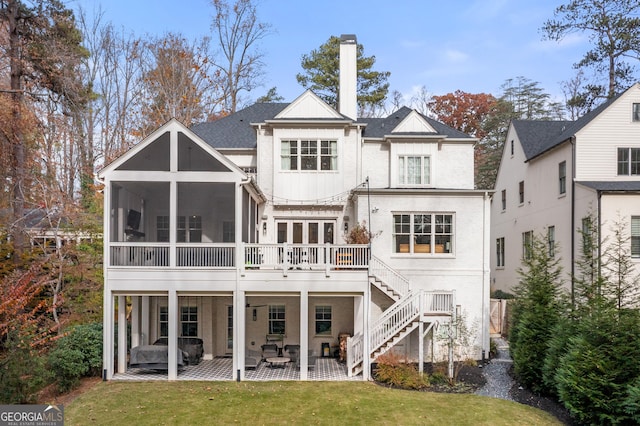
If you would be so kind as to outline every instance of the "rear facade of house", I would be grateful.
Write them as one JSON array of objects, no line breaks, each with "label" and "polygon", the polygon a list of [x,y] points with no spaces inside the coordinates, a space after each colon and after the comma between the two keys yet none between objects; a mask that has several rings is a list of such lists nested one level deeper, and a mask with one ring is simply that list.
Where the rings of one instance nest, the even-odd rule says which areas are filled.
[{"label": "rear facade of house", "polygon": [[[369,379],[370,365],[381,354],[391,349],[413,360],[427,361],[441,356],[443,341],[439,338],[449,323],[462,319],[470,326],[473,344],[468,348],[469,357],[479,359],[489,348],[488,323],[489,281],[489,194],[473,189],[473,151],[476,140],[405,107],[384,118],[356,118],[356,36],[342,36],[340,52],[340,104],[338,112],[308,90],[291,103],[259,103],[217,121],[199,124],[190,129],[172,119],[99,173],[105,184],[104,379],[127,371],[130,349],[150,345],[162,338],[168,346],[168,380],[179,377],[179,338],[194,337],[202,339],[204,359],[232,358],[228,379],[245,380],[247,360],[269,341],[282,348],[294,344],[303,355],[334,356],[342,345],[348,375]],[[353,242],[348,236],[360,225],[373,235],[370,241]],[[299,379],[306,380],[312,358],[300,357]]]}]

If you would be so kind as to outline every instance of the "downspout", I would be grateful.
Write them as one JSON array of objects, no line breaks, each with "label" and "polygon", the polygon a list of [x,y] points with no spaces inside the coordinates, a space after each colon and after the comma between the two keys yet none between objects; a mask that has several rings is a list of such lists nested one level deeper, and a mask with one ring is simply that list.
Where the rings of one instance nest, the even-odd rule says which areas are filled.
[{"label": "downspout", "polygon": [[571,148],[571,173],[572,177],[571,182],[571,256],[571,306],[575,308],[575,232],[576,226],[575,212],[576,208],[575,181],[576,176],[575,167],[576,161],[575,142],[575,138],[573,135],[570,140]]},{"label": "downspout", "polygon": [[601,201],[602,191],[597,189],[597,235],[598,243],[597,247],[598,253],[598,278],[602,277],[601,276],[601,266],[602,262],[601,261],[602,249],[601,244],[602,246],[601,229],[602,225],[601,214]]}]

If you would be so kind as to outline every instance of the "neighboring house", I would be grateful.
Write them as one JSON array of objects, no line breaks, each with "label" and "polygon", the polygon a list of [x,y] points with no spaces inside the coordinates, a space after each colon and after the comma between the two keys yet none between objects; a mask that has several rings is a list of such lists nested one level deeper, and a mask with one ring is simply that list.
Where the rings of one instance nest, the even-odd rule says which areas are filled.
[{"label": "neighboring house", "polygon": [[[546,239],[552,256],[560,257],[568,290],[572,290],[570,275],[576,273],[575,265],[581,254],[582,230],[589,226],[595,226],[601,241],[605,241],[614,223],[622,221],[629,238],[629,251],[636,266],[640,265],[640,85],[636,84],[617,97],[605,103],[576,121],[513,121],[508,131],[491,207],[491,239],[493,247],[491,259],[491,289],[511,292],[519,279],[517,271],[523,256],[527,255],[528,243],[534,234]],[[596,222],[590,224],[590,215]]]},{"label": "neighboring house", "polygon": [[[356,36],[343,36],[340,55],[340,109],[339,113],[309,90],[290,103],[256,104],[224,118],[188,129],[173,119],[99,173],[105,184],[104,376],[107,380],[127,370],[127,350],[165,337],[168,342],[168,379],[178,377],[178,337],[193,336],[203,339],[204,359],[233,358],[226,378],[244,380],[246,359],[254,362],[261,345],[273,339],[280,346],[299,345],[300,353],[329,354],[342,334],[351,336],[345,346],[348,374],[369,378],[370,364],[380,354],[391,348],[414,360],[431,360],[434,333],[461,313],[473,332],[473,358],[489,350],[488,320],[489,286],[489,192],[474,190],[473,161],[474,139],[405,107],[385,118],[356,118]],[[347,244],[346,236],[357,224],[364,224],[374,236],[369,244]],[[301,357],[299,379],[308,379],[307,357]],[[130,326],[130,345],[125,330]]]}]

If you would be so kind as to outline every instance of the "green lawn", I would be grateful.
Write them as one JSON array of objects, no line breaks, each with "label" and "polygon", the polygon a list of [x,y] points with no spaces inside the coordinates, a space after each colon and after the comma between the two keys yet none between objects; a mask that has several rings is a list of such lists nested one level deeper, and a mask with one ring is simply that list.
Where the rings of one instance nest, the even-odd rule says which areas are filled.
[{"label": "green lawn", "polygon": [[342,425],[478,425],[482,424],[501,425],[562,425],[558,421],[544,412],[513,402],[466,394],[449,394],[393,390],[366,382],[146,382],[137,383],[116,382],[100,382],[65,407],[65,425],[106,424],[121,425],[130,424],[169,425],[286,424],[305,425],[309,424]]}]

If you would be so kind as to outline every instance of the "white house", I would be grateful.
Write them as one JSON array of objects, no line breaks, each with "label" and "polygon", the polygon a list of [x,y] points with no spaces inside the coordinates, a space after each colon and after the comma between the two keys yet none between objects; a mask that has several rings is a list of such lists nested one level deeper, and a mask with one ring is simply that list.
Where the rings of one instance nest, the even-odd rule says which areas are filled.
[{"label": "white house", "polygon": [[[571,275],[576,273],[575,264],[581,253],[582,229],[586,226],[596,226],[601,241],[606,241],[614,223],[621,221],[625,226],[629,242],[629,251],[636,265],[640,264],[640,84],[635,84],[622,94],[575,121],[515,121],[510,123],[491,207],[491,239],[493,246],[491,261],[491,288],[510,292],[519,279],[517,270],[526,251],[529,238],[536,233],[547,239],[551,253],[560,257],[568,290],[572,289]],[[595,218],[595,223],[590,223],[589,216]]]},{"label": "white house", "polygon": [[[340,73],[340,111],[336,111],[308,90],[291,103],[256,104],[217,121],[199,124],[189,130],[176,120],[169,121],[99,173],[105,184],[104,379],[113,379],[131,370],[130,352],[138,355],[158,339],[165,339],[164,357],[169,380],[177,380],[182,373],[179,347],[186,336],[201,339],[205,363],[226,360],[222,379],[247,380],[254,373],[246,368],[262,355],[261,345],[274,341],[279,352],[269,357],[277,364],[285,359],[289,347],[311,357],[299,357],[294,379],[313,380],[316,357],[332,356],[340,343],[346,351],[345,376],[368,378],[374,358],[392,348],[414,360],[430,360],[439,345],[432,345],[434,333],[460,314],[472,326],[475,340],[472,356],[478,359],[489,347],[488,324],[489,280],[489,193],[473,189],[473,153],[476,140],[405,107],[384,118],[356,118],[356,37],[342,35]],[[374,236],[369,244],[349,244],[345,237],[357,224],[364,224]]]}]

